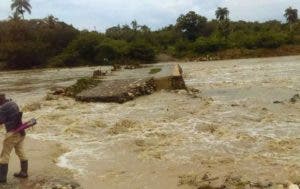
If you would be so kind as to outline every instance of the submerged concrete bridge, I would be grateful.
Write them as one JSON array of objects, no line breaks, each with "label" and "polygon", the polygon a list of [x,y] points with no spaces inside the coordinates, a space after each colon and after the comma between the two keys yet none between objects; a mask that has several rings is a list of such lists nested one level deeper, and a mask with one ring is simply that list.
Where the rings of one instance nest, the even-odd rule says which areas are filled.
[{"label": "submerged concrete bridge", "polygon": [[130,70],[125,69],[117,72],[111,72],[114,74],[107,76],[105,76],[97,86],[93,88],[83,91],[76,96],[76,100],[88,102],[114,102],[123,103],[127,101],[132,100],[139,96],[148,95],[153,93],[156,91],[164,89],[167,90],[182,89],[186,89],[185,83],[183,77],[183,71],[179,65],[161,64],[162,65],[157,65],[141,68]]}]

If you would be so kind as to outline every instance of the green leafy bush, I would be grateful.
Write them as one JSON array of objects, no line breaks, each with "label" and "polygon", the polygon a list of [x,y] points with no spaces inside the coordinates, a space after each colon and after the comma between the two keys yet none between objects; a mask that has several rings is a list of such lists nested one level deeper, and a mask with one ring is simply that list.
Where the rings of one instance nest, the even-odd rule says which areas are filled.
[{"label": "green leafy bush", "polygon": [[95,60],[96,64],[112,64],[116,62],[117,60],[122,59],[125,57],[128,52],[129,45],[128,44],[126,41],[120,40],[105,39],[105,40],[97,45],[97,53],[95,57]]},{"label": "green leafy bush", "polygon": [[219,50],[224,49],[226,46],[226,42],[222,39],[215,36],[212,36],[208,38],[201,37],[196,40],[193,45],[194,52],[200,54],[210,52],[215,52]]},{"label": "green leafy bush", "polygon": [[191,50],[192,43],[185,39],[180,39],[175,43],[174,48],[175,49],[170,48],[169,50],[173,50],[174,53],[173,56],[178,57],[182,57],[188,55]]},{"label": "green leafy bush", "polygon": [[34,20],[12,20],[0,22],[0,59],[6,62],[6,68],[15,69],[25,69],[39,67],[44,67],[48,59],[60,53],[67,45],[70,41],[74,39],[77,34],[77,30],[70,26],[64,23],[57,20],[54,22],[54,26],[50,27],[46,20],[42,19],[36,19]]},{"label": "green leafy bush", "polygon": [[143,42],[139,41],[141,42],[135,42],[130,44],[128,51],[128,57],[134,60],[139,60],[145,62],[153,62],[155,59],[155,51],[152,46],[146,43],[147,42]]},{"label": "green leafy bush", "polygon": [[277,48],[286,43],[287,41],[287,36],[283,34],[279,33],[269,32],[265,32],[260,34],[257,39],[257,47],[264,48]]},{"label": "green leafy bush", "polygon": [[32,42],[27,41],[22,43],[17,43],[15,42],[3,44],[3,48],[2,52],[6,53],[7,58],[6,60],[7,64],[7,68],[14,69],[24,69],[28,68],[37,67],[43,64],[43,63],[46,59],[47,55],[47,48],[46,44],[42,43]]},{"label": "green leafy bush", "polygon": [[80,66],[79,55],[77,52],[72,52],[74,53],[63,53],[55,57],[51,58],[48,62],[48,67],[66,67]]}]

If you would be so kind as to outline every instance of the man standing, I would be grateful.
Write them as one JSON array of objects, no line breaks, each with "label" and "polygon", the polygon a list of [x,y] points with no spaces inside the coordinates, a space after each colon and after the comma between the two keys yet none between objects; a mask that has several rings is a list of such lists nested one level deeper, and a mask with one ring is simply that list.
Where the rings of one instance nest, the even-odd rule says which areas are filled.
[{"label": "man standing", "polygon": [[28,168],[28,161],[24,153],[23,145],[25,137],[25,131],[15,133],[14,130],[19,127],[22,123],[22,114],[19,109],[18,105],[14,102],[6,99],[5,94],[0,94],[0,124],[4,124],[6,129],[7,133],[3,142],[3,146],[2,151],[0,157],[0,183],[5,183],[7,179],[8,167],[9,160],[11,152],[14,147],[16,153],[20,160],[21,168],[21,172],[13,174],[16,177],[23,178],[27,178],[28,176],[27,172]]}]

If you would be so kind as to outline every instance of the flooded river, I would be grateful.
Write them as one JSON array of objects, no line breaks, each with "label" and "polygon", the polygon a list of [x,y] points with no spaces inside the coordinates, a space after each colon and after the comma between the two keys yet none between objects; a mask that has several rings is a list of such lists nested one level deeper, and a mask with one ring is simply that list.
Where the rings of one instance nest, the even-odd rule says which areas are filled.
[{"label": "flooded river", "polygon": [[[87,189],[107,188],[134,189],[199,188],[206,184],[217,187],[224,185],[249,185],[258,187],[291,182],[300,182],[300,102],[290,102],[293,96],[300,93],[300,56],[289,57],[208,62],[178,63],[183,67],[185,80],[188,87],[201,91],[191,94],[184,91],[161,91],[149,96],[141,97],[125,104],[103,103],[81,103],[65,97],[55,100],[45,101],[46,91],[55,86],[68,86],[81,77],[90,76],[94,68],[55,69],[14,72],[0,72],[0,91],[6,93],[24,108],[24,118],[38,117],[39,124],[28,136],[40,140],[52,140],[62,144],[70,150],[60,157],[57,164],[73,171],[75,178]],[[40,108],[29,110],[25,107],[40,104]]]}]

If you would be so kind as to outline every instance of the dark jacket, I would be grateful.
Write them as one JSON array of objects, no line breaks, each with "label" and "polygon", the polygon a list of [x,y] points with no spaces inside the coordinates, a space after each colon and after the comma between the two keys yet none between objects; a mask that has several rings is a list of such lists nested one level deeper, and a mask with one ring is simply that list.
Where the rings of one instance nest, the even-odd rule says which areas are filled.
[{"label": "dark jacket", "polygon": [[18,106],[15,102],[11,101],[8,101],[1,106],[0,107],[0,123],[4,124],[7,132],[11,131],[17,128],[22,122],[22,112],[21,114]]}]

